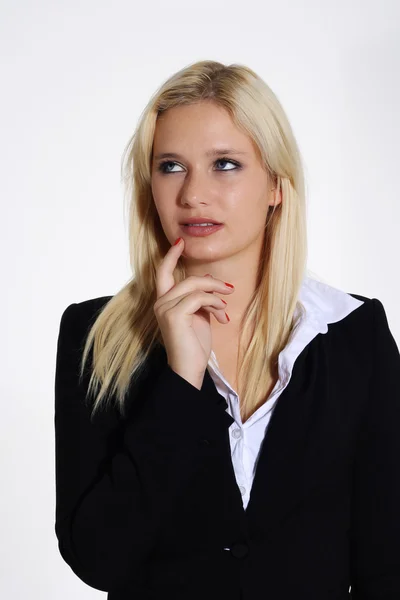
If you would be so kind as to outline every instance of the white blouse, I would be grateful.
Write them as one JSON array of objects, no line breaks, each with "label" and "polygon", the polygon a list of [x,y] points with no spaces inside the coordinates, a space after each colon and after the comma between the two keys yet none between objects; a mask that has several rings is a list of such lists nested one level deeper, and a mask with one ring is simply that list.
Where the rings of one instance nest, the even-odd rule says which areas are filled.
[{"label": "white blouse", "polygon": [[299,298],[306,310],[305,314],[297,308],[295,314],[298,321],[285,348],[280,353],[278,359],[278,380],[267,401],[254,412],[244,424],[241,420],[239,398],[238,394],[230,385],[219,370],[217,358],[212,350],[207,369],[214,382],[219,393],[226,399],[228,406],[226,410],[235,420],[229,429],[232,460],[237,484],[242,495],[245,510],[249,501],[251,488],[253,482],[257,458],[275,405],[280,395],[289,382],[295,361],[303,350],[314,338],[319,333],[325,334],[328,330],[328,324],[340,321],[357,308],[364,302],[354,298],[350,294],[307,276],[303,280]]}]

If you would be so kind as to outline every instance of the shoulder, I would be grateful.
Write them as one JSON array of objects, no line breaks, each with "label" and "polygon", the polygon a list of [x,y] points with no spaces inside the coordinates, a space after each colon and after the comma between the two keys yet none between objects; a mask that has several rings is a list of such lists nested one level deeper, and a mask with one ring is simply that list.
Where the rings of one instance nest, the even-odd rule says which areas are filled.
[{"label": "shoulder", "polygon": [[60,335],[66,335],[71,338],[80,338],[86,334],[100,312],[111,299],[114,296],[102,296],[70,304],[62,311],[60,322]]},{"label": "shoulder", "polygon": [[348,293],[348,296],[360,302],[359,306],[356,307],[347,317],[344,321],[345,323],[347,319],[349,325],[353,325],[360,328],[364,329],[371,321],[372,316],[374,308],[374,299],[357,293]]},{"label": "shoulder", "polygon": [[385,308],[381,300],[375,297],[371,298],[358,294],[352,293],[347,294],[363,303],[358,309],[354,311],[354,317],[356,318],[359,325],[367,324],[371,328],[380,327],[383,325],[387,327],[388,325],[388,321]]},{"label": "shoulder", "polygon": [[370,298],[356,293],[348,293],[349,296],[361,302],[358,306],[344,318],[329,327],[332,335],[332,339],[336,338],[344,342],[349,346],[357,346],[360,356],[367,352],[375,355],[377,347],[384,352],[387,350],[394,353],[394,355],[398,354],[397,345],[391,330],[389,321],[384,304],[381,300],[375,297]]}]

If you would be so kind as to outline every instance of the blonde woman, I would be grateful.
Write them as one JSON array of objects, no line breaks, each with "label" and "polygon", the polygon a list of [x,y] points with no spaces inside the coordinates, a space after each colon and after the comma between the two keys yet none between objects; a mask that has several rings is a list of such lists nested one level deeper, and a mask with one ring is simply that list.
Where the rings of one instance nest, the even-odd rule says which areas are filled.
[{"label": "blonde woman", "polygon": [[115,295],[70,304],[62,315],[58,339],[55,390],[56,472],[56,531],[60,553],[75,574],[90,587],[107,592],[109,600],[345,600],[399,600],[400,594],[400,356],[380,300],[345,292],[312,277],[306,268],[307,247],[305,189],[300,153],[283,107],[267,84],[248,67],[203,60],[180,70],[165,82],[151,98],[124,153],[123,173],[130,200],[130,252],[134,278]]}]

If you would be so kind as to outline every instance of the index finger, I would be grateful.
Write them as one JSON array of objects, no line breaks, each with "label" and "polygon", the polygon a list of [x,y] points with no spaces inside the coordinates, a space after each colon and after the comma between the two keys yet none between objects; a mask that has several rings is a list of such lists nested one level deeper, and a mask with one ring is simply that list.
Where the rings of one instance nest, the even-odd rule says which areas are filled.
[{"label": "index finger", "polygon": [[173,276],[174,269],[176,268],[177,262],[184,248],[184,242],[183,238],[178,238],[173,246],[171,246],[158,267],[156,273],[156,285],[157,299],[165,294],[176,284]]}]

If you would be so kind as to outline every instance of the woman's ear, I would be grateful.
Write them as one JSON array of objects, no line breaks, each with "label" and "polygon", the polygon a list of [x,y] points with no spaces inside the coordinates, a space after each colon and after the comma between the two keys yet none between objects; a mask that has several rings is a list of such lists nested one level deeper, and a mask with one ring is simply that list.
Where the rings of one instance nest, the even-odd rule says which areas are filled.
[{"label": "woman's ear", "polygon": [[277,194],[276,187],[272,187],[270,191],[270,198],[269,205],[271,205],[271,206],[280,204],[282,201],[282,192],[281,188]]}]

